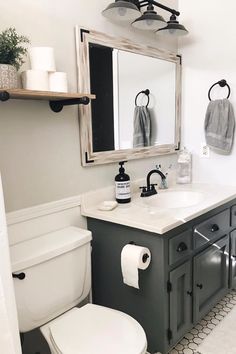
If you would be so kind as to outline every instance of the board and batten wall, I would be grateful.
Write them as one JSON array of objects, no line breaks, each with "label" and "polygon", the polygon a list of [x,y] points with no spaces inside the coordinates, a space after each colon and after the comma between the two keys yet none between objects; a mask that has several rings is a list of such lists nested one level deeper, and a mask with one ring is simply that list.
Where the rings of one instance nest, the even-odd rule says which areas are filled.
[{"label": "board and batten wall", "polygon": [[[114,177],[117,173],[117,164],[89,167],[81,167],[80,150],[80,144],[77,107],[65,107],[61,113],[56,114],[51,111],[46,102],[25,101],[13,100],[0,104],[0,168],[2,176],[6,207],[8,212],[81,194],[89,190],[113,184]],[[61,1],[57,3],[45,0],[38,1],[22,0],[18,2],[11,0],[0,4],[1,21],[0,30],[10,27],[15,27],[19,33],[29,36],[32,46],[51,46],[55,48],[56,64],[58,71],[64,71],[68,73],[70,91],[77,91],[77,78],[74,28],[76,24],[115,36],[122,36],[140,43],[153,45],[173,51],[177,51],[177,44],[175,40],[170,41],[158,39],[155,34],[148,34],[135,30],[130,27],[119,26],[108,21],[101,15],[101,11],[108,5],[109,0],[92,1],[78,0]],[[164,167],[176,161],[176,154],[163,157],[159,157],[130,161],[127,165],[127,171],[133,179],[145,177],[147,172],[157,164],[162,163]],[[164,3],[172,7],[177,7],[178,0],[165,0]],[[29,69],[28,59],[21,70]],[[164,12],[164,16],[168,19],[168,13]]]},{"label": "board and batten wall", "polygon": [[[190,32],[190,36],[182,39],[180,43],[179,50],[182,55],[183,60],[182,65],[183,72],[182,83],[182,143],[193,152],[193,175],[194,181],[236,185],[236,170],[235,166],[236,156],[236,144],[234,143],[233,149],[231,154],[227,156],[210,151],[210,158],[201,158],[201,143],[205,142],[204,127],[204,123],[205,115],[208,103],[208,91],[212,84],[222,79],[226,79],[231,88],[231,93],[230,100],[233,105],[236,117],[236,53],[235,36],[236,38],[235,16],[236,4],[234,0],[229,0],[225,2],[218,0],[199,1],[196,3],[186,0],[179,0],[179,7],[181,14],[181,18]],[[226,88],[220,88],[218,84],[212,91],[211,95],[212,99],[227,97],[228,91]]]}]

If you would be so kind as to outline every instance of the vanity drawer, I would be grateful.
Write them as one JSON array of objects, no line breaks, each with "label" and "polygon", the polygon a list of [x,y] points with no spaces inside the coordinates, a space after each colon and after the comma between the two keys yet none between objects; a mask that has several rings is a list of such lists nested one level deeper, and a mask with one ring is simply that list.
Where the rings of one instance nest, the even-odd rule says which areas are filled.
[{"label": "vanity drawer", "polygon": [[192,233],[190,229],[176,236],[169,240],[169,265],[171,265],[178,261],[191,253],[192,248],[191,241],[191,237]]},{"label": "vanity drawer", "polygon": [[231,226],[236,226],[236,205],[234,205],[233,207],[232,205],[231,212]]},{"label": "vanity drawer", "polygon": [[211,241],[213,241],[217,238],[222,236],[227,233],[228,233],[230,226],[230,210],[228,209],[208,219],[200,224],[195,226],[193,234],[193,245],[194,249],[198,248],[205,244],[206,244]]}]

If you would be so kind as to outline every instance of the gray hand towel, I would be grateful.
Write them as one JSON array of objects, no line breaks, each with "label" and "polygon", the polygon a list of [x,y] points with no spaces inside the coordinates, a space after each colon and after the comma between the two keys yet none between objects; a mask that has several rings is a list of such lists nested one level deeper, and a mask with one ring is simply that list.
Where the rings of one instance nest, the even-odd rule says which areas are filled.
[{"label": "gray hand towel", "polygon": [[232,147],[234,136],[235,119],[232,105],[228,99],[220,99],[218,100],[210,101],[206,111],[205,122],[205,132],[206,142],[208,146],[219,150],[223,152],[229,153]]},{"label": "gray hand towel", "polygon": [[150,145],[151,135],[151,122],[150,113],[147,107],[145,106],[137,106],[135,107],[134,116],[134,121],[133,142],[133,147],[143,147],[148,146]]}]

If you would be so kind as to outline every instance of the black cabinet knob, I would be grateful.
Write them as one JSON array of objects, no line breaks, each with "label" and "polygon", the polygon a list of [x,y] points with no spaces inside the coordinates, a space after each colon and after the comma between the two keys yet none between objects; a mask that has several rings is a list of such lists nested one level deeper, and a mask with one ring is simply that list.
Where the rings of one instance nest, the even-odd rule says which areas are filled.
[{"label": "black cabinet knob", "polygon": [[192,294],[192,291],[187,291],[187,294],[190,296],[192,296],[193,292]]},{"label": "black cabinet knob", "polygon": [[213,224],[211,228],[212,233],[213,232],[217,232],[219,230],[219,226],[217,224]]},{"label": "black cabinet knob", "polygon": [[187,245],[183,242],[181,242],[178,246],[176,251],[179,252],[179,253],[184,251],[188,249]]},{"label": "black cabinet knob", "polygon": [[26,276],[24,272],[20,272],[22,273],[16,274],[12,273],[12,277],[15,278],[19,279],[20,280],[26,279],[25,278]]},{"label": "black cabinet knob", "polygon": [[200,284],[195,285],[200,289],[204,288],[203,287],[203,286],[204,285]]}]

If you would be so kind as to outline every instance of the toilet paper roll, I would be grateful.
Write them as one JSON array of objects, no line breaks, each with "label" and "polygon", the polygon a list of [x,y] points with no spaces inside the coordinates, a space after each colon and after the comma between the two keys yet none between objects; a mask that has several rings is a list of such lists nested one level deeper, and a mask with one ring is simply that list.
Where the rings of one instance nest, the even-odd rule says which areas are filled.
[{"label": "toilet paper roll", "polygon": [[128,285],[136,288],[139,289],[139,278],[138,269],[144,270],[147,269],[151,261],[151,254],[149,249],[148,248],[135,245],[131,244],[127,244],[129,245],[124,246],[121,253],[121,267],[123,278],[123,282]]},{"label": "toilet paper roll", "polygon": [[49,81],[48,72],[46,71],[30,70],[28,70],[21,73],[22,85],[24,89],[33,90],[45,91],[49,91]]},{"label": "toilet paper roll", "polygon": [[32,70],[41,70],[51,72],[55,72],[56,70],[55,60],[54,55],[54,49],[51,47],[30,47],[28,51]]},{"label": "toilet paper roll", "polygon": [[59,92],[68,92],[68,88],[67,75],[65,72],[55,72],[53,73],[49,73],[49,89],[50,91]]}]

